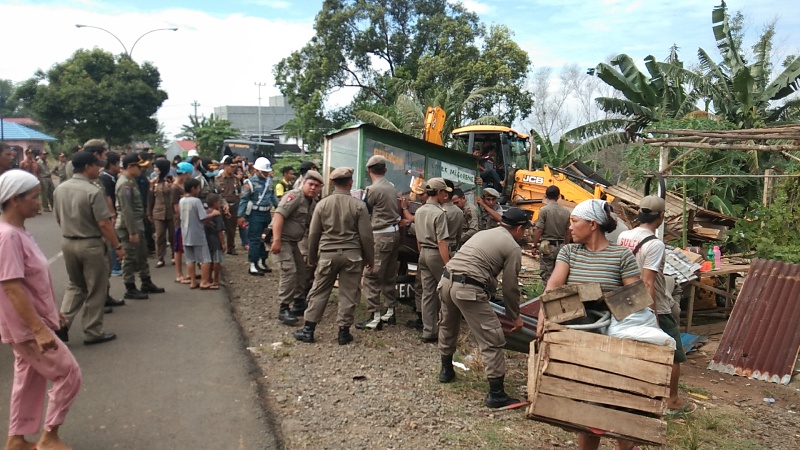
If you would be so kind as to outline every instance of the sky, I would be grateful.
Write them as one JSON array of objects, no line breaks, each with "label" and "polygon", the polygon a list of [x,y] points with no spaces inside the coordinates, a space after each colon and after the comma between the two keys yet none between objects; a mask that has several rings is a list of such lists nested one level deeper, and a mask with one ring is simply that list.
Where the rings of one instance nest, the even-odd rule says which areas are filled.
[{"label": "sky", "polygon": [[[0,43],[0,77],[17,82],[30,78],[38,68],[46,70],[54,64],[69,58],[77,49],[98,47],[116,54],[123,52],[123,45],[130,51],[138,37],[152,29],[177,27],[179,31],[158,31],[144,36],[130,52],[136,61],[151,61],[161,72],[163,88],[170,96],[157,114],[171,139],[194,112],[193,101],[199,102],[198,115],[209,115],[217,105],[258,105],[259,88],[255,83],[264,83],[260,90],[263,106],[269,97],[281,94],[274,84],[272,68],[279,61],[304,45],[313,35],[314,17],[323,4],[321,0],[228,0],[224,1],[154,0],[0,0],[0,32],[5,38]],[[627,53],[643,68],[643,59],[651,53],[658,60],[666,59],[670,45],[677,45],[685,62],[694,63],[697,47],[703,47],[716,58],[717,54],[711,27],[711,10],[720,0],[462,0],[465,6],[479,15],[485,24],[505,24],[515,33],[515,40],[528,52],[534,67],[559,67],[573,63],[592,68],[612,54]],[[728,5],[730,12],[741,10],[747,18],[747,37],[754,39],[766,23],[778,18],[775,52],[779,54],[800,54],[800,17],[782,0],[729,0]],[[122,43],[106,32],[90,28],[75,28],[76,23],[101,27],[116,35]],[[332,107],[347,100],[341,96],[330,99]]]}]

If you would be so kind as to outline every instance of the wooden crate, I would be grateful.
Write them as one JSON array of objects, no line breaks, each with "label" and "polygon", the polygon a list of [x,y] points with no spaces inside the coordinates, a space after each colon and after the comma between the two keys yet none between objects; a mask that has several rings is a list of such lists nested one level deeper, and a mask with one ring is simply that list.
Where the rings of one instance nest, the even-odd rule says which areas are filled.
[{"label": "wooden crate", "polygon": [[528,392],[531,403],[527,412],[528,418],[558,426],[568,430],[601,433],[604,437],[622,438],[646,445],[663,445],[666,440],[666,422],[663,418],[666,408],[674,351],[668,347],[644,343],[586,332],[566,329],[562,331],[547,331],[536,355],[532,344],[529,362]]},{"label": "wooden crate", "polygon": [[586,311],[583,302],[594,301],[599,299],[603,296],[600,284],[596,283],[581,284],[566,286],[560,288],[541,295],[540,299],[545,318],[550,322],[559,324],[567,322],[571,320],[581,318],[586,316]]}]

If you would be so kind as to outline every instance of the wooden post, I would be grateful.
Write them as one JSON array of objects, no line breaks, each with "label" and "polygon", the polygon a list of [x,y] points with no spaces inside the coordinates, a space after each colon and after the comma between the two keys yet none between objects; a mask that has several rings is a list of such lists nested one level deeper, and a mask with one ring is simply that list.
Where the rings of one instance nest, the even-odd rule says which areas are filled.
[{"label": "wooden post", "polygon": [[770,168],[765,170],[764,177],[764,181],[763,202],[764,206],[769,206],[772,201],[772,193],[774,181],[774,177],[772,176],[776,170]]},{"label": "wooden post", "polygon": [[[669,164],[669,147],[660,147],[659,166],[659,173],[663,173],[663,172]],[[663,241],[664,237],[665,224],[663,222],[656,231],[656,237]],[[659,196],[663,193],[657,192]],[[666,195],[666,191],[662,194]],[[660,190],[660,184],[659,187]]]}]

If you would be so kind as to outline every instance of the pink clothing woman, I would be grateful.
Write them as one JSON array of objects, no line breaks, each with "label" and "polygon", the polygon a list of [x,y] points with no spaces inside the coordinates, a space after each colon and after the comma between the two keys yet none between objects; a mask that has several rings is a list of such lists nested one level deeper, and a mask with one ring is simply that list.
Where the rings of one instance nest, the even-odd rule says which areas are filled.
[{"label": "pink clothing woman", "polygon": [[78,364],[65,344],[55,336],[54,330],[59,329],[63,320],[56,307],[48,262],[31,235],[24,228],[24,219],[37,215],[39,204],[38,196],[40,189],[37,180],[31,175],[18,170],[11,170],[0,176],[0,203],[4,211],[0,219],[0,324],[0,338],[12,347],[15,356],[13,385],[11,395],[9,433],[6,449],[31,448],[23,436],[37,434],[41,431],[44,398],[48,380],[52,383],[45,423],[45,431],[37,444],[37,449],[68,449],[58,437],[57,433],[80,390],[81,374]]}]

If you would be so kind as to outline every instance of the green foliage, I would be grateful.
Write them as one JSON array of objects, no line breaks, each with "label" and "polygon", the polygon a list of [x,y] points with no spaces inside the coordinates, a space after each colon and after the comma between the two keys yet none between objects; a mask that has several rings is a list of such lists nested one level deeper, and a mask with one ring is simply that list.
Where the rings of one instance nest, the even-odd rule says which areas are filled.
[{"label": "green foliage", "polygon": [[219,155],[219,151],[224,140],[233,138],[239,135],[239,130],[233,127],[230,121],[217,118],[213,113],[207,118],[204,116],[200,118],[190,115],[189,118],[190,124],[182,126],[181,133],[176,137],[192,140],[196,143],[199,154],[204,157],[215,158]]},{"label": "green foliage", "polygon": [[0,116],[5,117],[25,117],[31,114],[29,110],[19,101],[17,86],[10,80],[4,79],[0,79]]},{"label": "green foliage", "polygon": [[158,132],[158,123],[153,116],[167,98],[167,93],[160,89],[161,79],[156,67],[146,62],[140,65],[126,56],[117,57],[100,49],[76,51],[67,61],[56,64],[46,72],[38,71],[35,76],[19,86],[17,95],[23,105],[29,107],[46,129],[64,139],[76,139],[82,143],[91,138],[102,138],[113,145],[130,144],[132,136]]},{"label": "green foliage", "polygon": [[[354,112],[372,122],[399,129],[403,115],[401,96],[407,96],[415,105],[436,106],[434,100],[444,96],[465,107],[453,109],[455,126],[490,116],[509,124],[530,113],[533,98],[523,87],[531,64],[528,55],[512,39],[512,32],[504,26],[491,26],[488,33],[476,14],[467,11],[462,4],[443,0],[326,0],[315,20],[316,35],[300,50],[279,62],[273,69],[277,85],[295,109],[297,115],[291,129],[313,148],[318,147],[326,131],[355,118]],[[323,108],[328,95],[343,88],[358,88],[351,105],[337,113]],[[463,101],[482,88],[493,87],[465,106]],[[461,92],[452,92],[457,85]],[[419,135],[415,128],[411,134]]]},{"label": "green foliage", "polygon": [[755,252],[756,257],[771,259],[792,263],[800,263],[800,223],[797,219],[800,215],[800,184],[793,180],[782,184],[777,190],[774,201],[766,207],[758,202],[752,202],[747,213],[738,221],[730,234],[733,242]]}]

